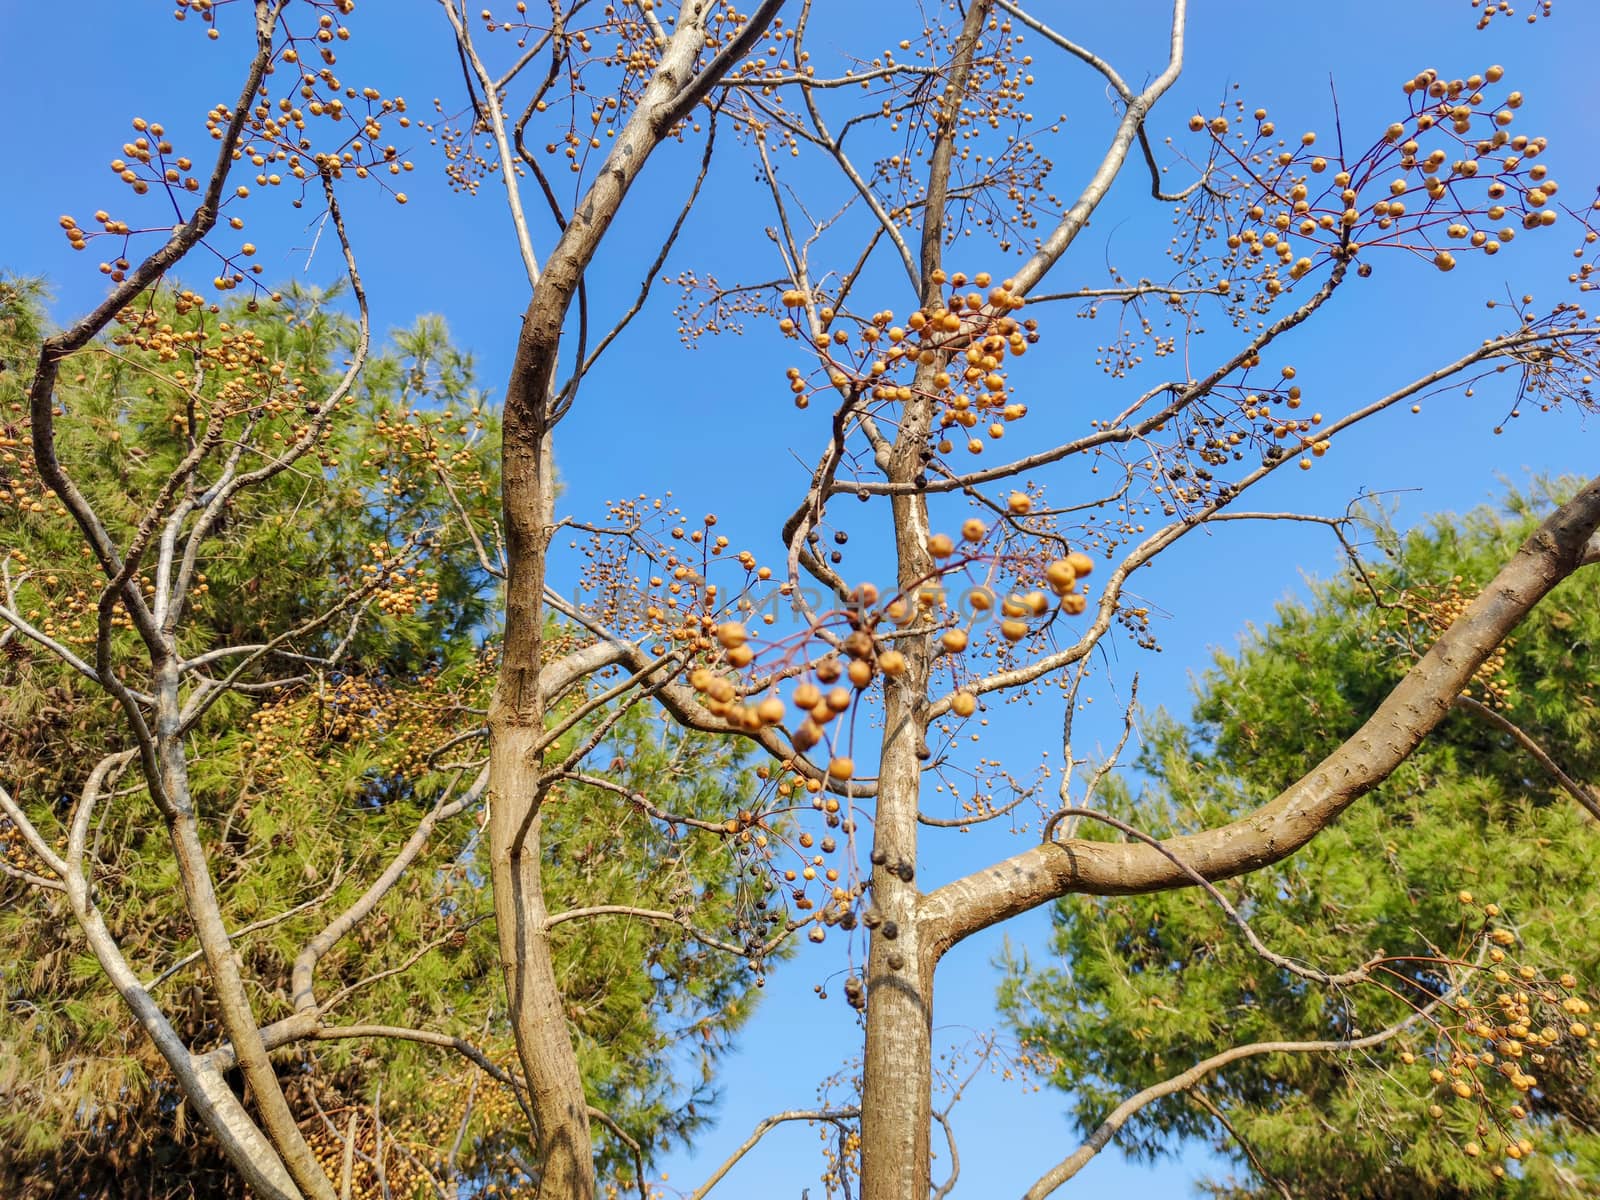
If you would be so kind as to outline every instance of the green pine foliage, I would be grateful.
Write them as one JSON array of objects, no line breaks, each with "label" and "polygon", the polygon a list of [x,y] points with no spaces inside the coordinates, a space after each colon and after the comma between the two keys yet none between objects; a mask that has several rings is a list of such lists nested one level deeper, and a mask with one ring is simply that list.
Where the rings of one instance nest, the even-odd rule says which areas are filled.
[{"label": "green pine foliage", "polygon": [[[1385,1028],[1462,978],[1467,991],[1387,1043],[1364,1052],[1268,1055],[1244,1059],[1143,1110],[1117,1137],[1123,1153],[1146,1160],[1206,1140],[1237,1165],[1239,1179],[1205,1185],[1214,1196],[1460,1200],[1478,1196],[1562,1197],[1600,1194],[1600,1088],[1586,1007],[1600,991],[1600,832],[1595,821],[1503,727],[1468,708],[1458,709],[1389,780],[1288,861],[1219,888],[1271,949],[1332,973],[1352,969],[1379,952],[1400,960],[1382,980],[1334,992],[1263,961],[1200,889],[1142,898],[1069,898],[1054,909],[1053,966],[1008,950],[1000,1003],[1022,1038],[1054,1062],[1053,1084],[1071,1094],[1071,1119],[1085,1135],[1125,1098],[1233,1045],[1269,1040],[1345,1039]],[[1237,654],[1217,654],[1186,726],[1157,713],[1146,725],[1136,785],[1111,789],[1104,810],[1158,836],[1216,826],[1269,800],[1355,731],[1431,640],[1438,622],[1485,583],[1571,484],[1540,482],[1495,510],[1438,520],[1402,539],[1376,526],[1381,553],[1357,576],[1316,587],[1311,605],[1282,604],[1271,626],[1250,629]],[[1473,684],[1471,694],[1538,742],[1573,780],[1600,780],[1600,576],[1579,573],[1548,596]],[[1509,1045],[1500,999],[1523,995],[1533,1009],[1526,1024],[1555,1034],[1553,1042]],[[1461,1099],[1453,1084],[1477,1079],[1484,1091]],[[1507,1155],[1522,1137],[1534,1144],[1531,1156]],[[1507,1071],[1526,1072],[1537,1083],[1518,1089]],[[1493,1036],[1476,1036],[1472,1021],[1496,1023]],[[1121,837],[1086,823],[1082,837]]]},{"label": "green pine foliage", "polygon": [[[326,440],[300,466],[242,494],[208,541],[184,629],[185,653],[273,642],[270,654],[219,658],[210,675],[242,686],[219,695],[189,737],[191,783],[221,900],[263,1024],[292,1013],[288,969],[303,943],[364,892],[437,801],[470,786],[485,749],[481,730],[494,675],[497,478],[495,415],[440,319],[424,316],[374,355]],[[63,899],[0,873],[0,1194],[19,1197],[238,1196],[241,1191],[84,945]],[[221,435],[243,447],[237,469],[250,470],[336,381],[356,336],[333,291],[291,290],[272,311],[212,312],[182,292],[166,291],[62,372],[61,460],[124,544],[165,482],[231,399],[236,407]],[[716,1063],[755,1004],[748,971],[668,927],[601,916],[558,927],[557,965],[594,1102],[650,1154],[690,1135],[712,1111]],[[413,1026],[464,1037],[512,1068],[479,805],[440,826],[401,884],[319,964],[316,987],[330,1023]],[[281,1050],[278,1065],[310,1139],[338,1165],[332,1129],[356,1111],[369,1147],[380,1096],[393,1194],[407,1197],[434,1173],[474,1187],[508,1186],[538,1170],[514,1097],[451,1051],[403,1041],[335,1040]],[[24,387],[45,328],[40,284],[0,279],[0,548],[7,601],[42,635],[93,663],[99,575],[74,527],[31,473]],[[638,815],[593,818],[616,809],[577,786],[550,799],[544,819],[550,909],[621,903],[692,914],[696,925],[740,941],[744,900],[725,845]],[[98,811],[90,851],[100,903],[125,954],[196,1051],[215,1045],[220,1029],[195,949],[164,828],[135,768],[121,775]],[[59,839],[86,771],[126,739],[115,702],[36,639],[9,633],[0,644],[0,778],[48,836]],[[644,790],[682,815],[720,821],[741,806],[755,782],[733,749],[623,713],[595,750],[622,786]],[[633,1152],[600,1130],[603,1177],[626,1182],[636,1173]],[[136,689],[141,647],[121,622],[106,653]],[[16,871],[38,867],[0,820],[0,853]],[[577,740],[614,714],[601,708],[566,737]]]}]

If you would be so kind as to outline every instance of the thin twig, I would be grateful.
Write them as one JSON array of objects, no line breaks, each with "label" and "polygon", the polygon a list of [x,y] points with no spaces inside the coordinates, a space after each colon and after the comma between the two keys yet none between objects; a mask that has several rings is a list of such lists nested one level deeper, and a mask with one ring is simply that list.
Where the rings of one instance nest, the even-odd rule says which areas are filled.
[{"label": "thin twig", "polygon": [[749,1136],[713,1173],[703,1184],[689,1195],[685,1200],[702,1200],[711,1190],[761,1139],[767,1132],[783,1123],[795,1121],[817,1122],[826,1121],[836,1124],[859,1118],[860,1108],[848,1108],[809,1110],[791,1110],[774,1114],[763,1119]]}]

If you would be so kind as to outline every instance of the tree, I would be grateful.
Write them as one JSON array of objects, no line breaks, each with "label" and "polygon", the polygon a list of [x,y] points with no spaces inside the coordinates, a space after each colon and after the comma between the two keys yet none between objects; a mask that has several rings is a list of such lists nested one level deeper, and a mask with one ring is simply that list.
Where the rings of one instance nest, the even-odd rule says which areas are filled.
[{"label": "tree", "polygon": [[[1129,576],[1196,531],[1286,516],[1248,507],[1263,485],[1330,460],[1351,430],[1444,389],[1491,391],[1511,408],[1587,405],[1599,331],[1583,307],[1595,242],[1546,167],[1547,140],[1519,126],[1523,98],[1499,67],[1410,77],[1379,124],[1283,139],[1266,112],[1229,99],[1211,116],[1159,109],[1184,67],[1188,6],[1174,0],[1164,62],[1145,86],[1009,0],[906,13],[898,52],[868,51],[853,16],[763,0],[746,13],[710,0],[479,14],[448,0],[441,7],[469,98],[464,116],[421,123],[441,145],[453,186],[503,191],[528,289],[502,400],[499,525],[476,538],[480,566],[504,584],[482,779],[496,935],[541,1196],[595,1196],[593,1112],[555,949],[563,927],[622,919],[659,926],[744,960],[757,980],[793,935],[855,946],[844,997],[863,1011],[860,1103],[768,1117],[751,1139],[792,1118],[834,1123],[864,1200],[919,1199],[929,1191],[936,967],[952,945],[1062,895],[1140,894],[1248,874],[1288,857],[1403,765],[1534,604],[1600,555],[1600,479],[1554,510],[1344,742],[1247,815],[1161,842],[1074,837],[1071,779],[1055,799],[969,742],[1005,701],[1072,702],[1113,628],[1148,640]],[[210,643],[184,619],[201,561],[226,552],[251,489],[313,462],[366,367],[367,301],[340,198],[405,176],[415,119],[396,95],[339,77],[351,0],[257,0],[253,47],[236,99],[208,110],[217,155],[208,171],[143,116],[116,169],[135,197],[62,225],[70,246],[116,245],[105,302],[42,344],[25,413],[41,520],[64,522],[101,575],[94,656],[78,672],[117,700],[124,736],[70,794],[64,852],[39,831],[53,797],[0,795],[37,864],[26,882],[63,894],[101,969],[150,1036],[189,1104],[250,1187],[274,1200],[331,1200],[337,1187],[300,1131],[272,1053],[331,1035],[310,980],[287,1015],[260,1010],[233,948],[197,822],[187,730],[244,676],[200,674],[200,663],[264,663],[283,642]],[[562,421],[592,399],[600,362],[682,420],[660,361],[615,359],[704,193],[730,137],[747,149],[772,208],[726,203],[724,240],[771,248],[771,266],[730,284],[684,270],[683,335],[755,330],[787,356],[787,392],[815,417],[814,469],[764,563],[717,530],[645,497],[615,502],[603,516],[558,515],[555,461]],[[316,210],[344,258],[360,332],[338,380],[259,421],[252,396],[196,409],[193,449],[138,510],[110,515],[77,488],[62,382],[118,315],[148,309],[148,290],[201,247],[221,256],[212,289],[270,303],[241,228],[275,192]],[[1448,271],[1577,226],[1571,300],[1505,305],[1409,377],[1326,389],[1326,411],[1309,411],[1293,348],[1352,295],[1407,312],[1417,271]],[[221,1044],[199,1057],[131,971],[84,872],[83,828],[121,762],[136,767],[166,828],[176,881],[202,951]],[[706,838],[725,862],[736,906],[555,905],[555,801],[578,784],[607,795],[605,814],[632,837]],[[760,791],[709,822],[621,779],[602,743],[641,705],[764,755]],[[1073,249],[1123,173],[1141,176],[1177,231],[1160,276],[1093,287]],[[1053,349],[1049,302],[1120,321],[1093,356],[1109,381],[1083,432],[1046,419],[1022,397],[1069,372]],[[1005,815],[1038,804],[1043,844],[995,859],[976,849],[957,878],[926,888],[925,841]],[[1086,169],[1082,136],[1034,120],[1025,98],[1045,74],[1075,62],[1113,101]],[[746,429],[707,429],[709,462],[761,481],[780,451]],[[649,164],[675,160],[689,146],[683,205],[643,207],[630,196]],[[649,215],[659,250],[618,261],[615,221]],[[596,338],[602,284],[622,269],[641,284]],[[844,544],[892,551],[893,571],[852,579]],[[145,193],[176,204],[183,223],[135,236]],[[239,6],[180,8],[206,25],[244,20]],[[1158,149],[1152,130],[1188,124],[1188,148]],[[966,811],[932,812],[935,786],[959,789]],[[1040,1196],[1076,1170],[1077,1155],[1040,1176]],[[219,1074],[235,1067],[248,1091],[243,1104]],[[838,67],[811,61],[825,44],[843,47]]]},{"label": "tree", "polygon": [[[492,416],[438,319],[423,319],[368,363],[345,418],[319,451],[330,474],[281,473],[230,517],[244,527],[195,585],[196,636],[221,645],[302,629],[286,659],[301,673],[265,687],[253,671],[196,723],[188,741],[201,836],[217,873],[218,904],[263,991],[281,1005],[306,966],[372,1029],[425,1024],[500,1070],[509,1050],[500,1021],[481,834],[468,820],[471,769],[451,760],[481,719],[492,669],[491,588],[461,518],[482,524],[495,491]],[[7,973],[0,1037],[8,1067],[0,1126],[0,1182],[8,1196],[238,1195],[238,1177],[194,1124],[142,1031],[96,977],[53,894],[26,886],[40,864],[8,821],[3,957],[30,970]],[[614,922],[556,948],[590,1087],[621,1127],[604,1160],[615,1176],[637,1175],[637,1154],[693,1131],[708,1108],[712,1064],[751,1006],[735,963],[705,958],[651,927]],[[402,1196],[430,1175],[483,1183],[520,1177],[527,1153],[513,1095],[466,1060],[440,1077],[438,1042],[404,1041],[376,1060],[353,1038],[306,1045],[285,1066],[296,1121],[337,1171],[348,1118],[355,1116],[361,1155],[350,1168],[358,1194],[377,1194],[379,1177]],[[0,633],[0,743],[9,785],[44,797],[70,795],[81,769],[81,748],[116,736],[117,712],[59,653],[94,637],[93,582],[59,523],[36,520],[31,504],[7,523],[6,607],[23,620]],[[134,331],[57,393],[73,413],[78,485],[97,508],[118,512],[168,478],[191,445],[168,392],[155,385],[162,353]],[[191,1044],[216,1040],[218,1014],[198,975],[187,915],[172,890],[171,864],[136,803],[102,810],[86,852],[101,864],[102,903],[126,957]],[[728,902],[720,859],[698,844],[622,837],[583,818],[594,797],[577,787],[551,818],[561,851],[551,864],[551,893],[584,904],[671,898],[685,887],[706,910]],[[239,381],[230,356],[258,351],[291,364],[314,394],[352,330],[331,308],[338,291],[290,293],[281,313],[230,312],[220,324],[185,300],[159,296],[137,331],[166,326],[179,345],[202,345],[211,402]],[[628,787],[665,787],[682,809],[710,820],[752,783],[724,748],[652,726],[632,713],[604,738]],[[0,361],[29,362],[44,337],[36,286],[0,282]],[[405,885],[369,892],[372,879],[396,858],[411,865]],[[327,931],[370,909],[370,920],[344,941]],[[704,1077],[681,1085],[672,1076],[698,1055]],[[40,826],[60,836],[59,812],[45,812]],[[696,1055],[674,1049],[691,1035]]]},{"label": "tree", "polygon": [[[1596,1177],[1600,1108],[1585,1001],[1558,982],[1600,976],[1585,901],[1597,885],[1592,845],[1600,798],[1586,782],[1600,773],[1593,676],[1584,653],[1600,631],[1594,574],[1566,580],[1486,665],[1437,732],[1364,802],[1292,857],[1221,888],[1262,939],[1312,963],[1357,963],[1375,947],[1419,964],[1479,939],[1483,933],[1555,982],[1550,1044],[1501,1017],[1480,1021],[1472,1005],[1408,1027],[1368,1051],[1260,1054],[1234,1059],[1133,1111],[1119,1134],[1126,1151],[1156,1155],[1190,1138],[1210,1137],[1247,1172],[1248,1184],[1210,1189],[1221,1196],[1462,1197],[1505,1193],[1508,1183],[1477,1167],[1461,1148],[1477,1142],[1490,1157],[1526,1116],[1539,1150],[1514,1176],[1513,1195],[1587,1195]],[[1101,796],[1105,812],[1162,834],[1220,824],[1248,810],[1338,743],[1401,675],[1417,648],[1576,485],[1509,495],[1505,509],[1434,521],[1338,581],[1317,587],[1312,605],[1287,604],[1235,654],[1221,654],[1201,684],[1189,727],[1155,716],[1139,759],[1146,781],[1137,793],[1110,784]],[[1390,1027],[1410,1012],[1396,975],[1387,990],[1306,988],[1304,979],[1262,962],[1209,895],[1190,893],[1061,901],[1052,945],[1059,967],[1011,963],[1002,1004],[1021,1034],[1059,1065],[1053,1081],[1075,1096],[1074,1119],[1088,1136],[1126,1099],[1161,1084],[1176,1066],[1225,1054],[1240,1043],[1335,1041]],[[1484,1069],[1487,1096],[1463,1105],[1451,1090],[1469,1053],[1501,1066],[1528,1065],[1539,1083],[1522,1089]],[[1481,1003],[1517,983],[1505,963]]]}]

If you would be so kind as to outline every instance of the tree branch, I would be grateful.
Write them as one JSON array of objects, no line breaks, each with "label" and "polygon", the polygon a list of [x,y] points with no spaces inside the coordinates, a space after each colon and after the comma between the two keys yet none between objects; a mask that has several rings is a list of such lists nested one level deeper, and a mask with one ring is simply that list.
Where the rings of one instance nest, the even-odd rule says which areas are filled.
[{"label": "tree branch", "polygon": [[813,1110],[789,1110],[766,1117],[758,1124],[750,1135],[716,1171],[697,1189],[688,1195],[687,1200],[702,1200],[711,1190],[761,1139],[768,1132],[780,1124],[793,1121],[827,1121],[836,1124],[860,1117],[860,1108],[840,1108]]},{"label": "tree branch", "polygon": [[548,930],[568,921],[606,915],[628,916],[654,923],[675,925],[683,929],[692,939],[708,948],[743,957],[754,954],[758,957],[776,948],[790,931],[786,930],[770,942],[757,948],[739,946],[706,934],[694,927],[687,916],[626,905],[611,904],[581,907],[550,914],[545,918],[545,929]]},{"label": "tree branch", "polygon": [[409,838],[385,869],[355,902],[306,944],[294,961],[291,977],[291,995],[296,1011],[315,1009],[314,977],[317,964],[343,937],[365,919],[394,886],[424,848],[434,828],[476,802],[487,785],[488,770],[485,766],[470,788],[455,800],[446,802],[445,795],[419,822]]},{"label": "tree branch", "polygon": [[470,65],[484,93],[483,104],[500,159],[500,172],[507,194],[507,200],[525,272],[531,289],[538,288],[540,272],[522,204],[517,178],[516,161],[507,134],[497,81],[490,75],[473,46],[467,24],[469,20],[464,11],[458,13],[454,0],[440,0],[463,56]]},{"label": "tree branch", "polygon": [[1596,820],[1600,820],[1600,797],[1595,790],[1568,776],[1538,742],[1519,726],[1499,712],[1468,696],[1458,694],[1453,701],[1454,706],[1471,713],[1483,721],[1509,735],[1553,777],[1561,788],[1566,791]]},{"label": "tree branch", "polygon": [[1182,1073],[1140,1091],[1119,1104],[1092,1133],[1078,1149],[1044,1174],[1024,1193],[1024,1200],[1041,1200],[1074,1176],[1110,1142],[1130,1118],[1150,1104],[1167,1096],[1192,1088],[1213,1072],[1248,1057],[1277,1053],[1320,1053],[1361,1051],[1382,1044],[1429,1015],[1445,998],[1440,997],[1396,1023],[1374,1034],[1352,1039],[1308,1041],[1266,1041],[1234,1047],[1201,1061]]},{"label": "tree branch", "polygon": [[[1208,880],[1223,879],[1280,861],[1308,842],[1348,806],[1380,784],[1442,720],[1483,662],[1543,596],[1582,565],[1583,549],[1600,524],[1600,481],[1598,477],[1549,517],[1353,735],[1271,802],[1228,825],[1167,841],[1163,847]],[[924,897],[918,916],[938,945],[945,947],[999,921],[1066,894],[1137,894],[1190,885],[1193,878],[1165,853],[1144,845],[1072,841],[1042,845],[940,888]]]},{"label": "tree branch", "polygon": [[[1013,293],[1023,297],[1036,286],[1066,251],[1089,220],[1121,171],[1129,149],[1140,133],[1149,111],[1179,77],[1184,63],[1184,46],[1187,0],[1174,0],[1167,67],[1144,90],[1135,95],[1123,84],[1121,90],[1127,106],[1113,138],[1093,176],[1075,201],[1031,258],[1015,273]],[[1117,76],[1106,64],[1098,68],[1115,81]]]}]

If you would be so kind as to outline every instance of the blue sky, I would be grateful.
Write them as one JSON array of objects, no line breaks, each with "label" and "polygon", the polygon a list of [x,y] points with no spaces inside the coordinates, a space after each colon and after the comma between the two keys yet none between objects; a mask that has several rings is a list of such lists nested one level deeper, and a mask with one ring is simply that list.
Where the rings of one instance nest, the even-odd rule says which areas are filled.
[{"label": "blue sky", "polygon": [[[0,0],[0,148],[11,185],[0,189],[0,269],[51,278],[56,319],[66,322],[103,294],[97,251],[73,255],[56,223],[127,199],[107,168],[137,115],[161,122],[203,155],[203,110],[233,96],[245,44],[245,4],[224,12],[217,44],[147,0],[86,0],[70,9]],[[1530,28],[1519,14],[1480,34],[1466,0],[1424,0],[1383,11],[1324,4],[1282,10],[1195,5],[1186,75],[1156,110],[1152,132],[1183,141],[1187,116],[1227,95],[1269,108],[1283,130],[1329,129],[1334,87],[1345,128],[1364,145],[1404,106],[1398,84],[1427,66],[1464,76],[1499,61],[1529,99],[1518,120],[1551,138],[1549,161],[1575,203],[1588,194],[1600,160],[1600,82],[1591,68],[1600,10],[1579,0],[1558,0],[1552,17]],[[672,288],[665,287],[587,384],[557,443],[568,513],[596,517],[610,496],[671,493],[690,515],[716,510],[734,544],[776,562],[776,526],[800,493],[827,416],[795,411],[783,386],[784,348],[768,331],[709,339],[690,355],[678,345]],[[371,189],[349,189],[345,207],[379,331],[437,311],[478,361],[482,385],[499,393],[527,290],[497,183],[472,199],[447,190],[438,153],[418,137],[404,208]],[[1470,400],[1456,394],[1351,432],[1312,473],[1283,472],[1251,506],[1337,514],[1362,489],[1392,493],[1403,522],[1484,502],[1529,471],[1593,473],[1593,425],[1574,412],[1528,413],[1493,435],[1511,401],[1489,385]],[[1292,359],[1312,401],[1339,412],[1465,350],[1500,325],[1483,298],[1508,294],[1553,298],[1573,241],[1558,231],[1441,276],[1419,260],[1381,259],[1366,292],[1351,291],[1291,344]],[[1184,710],[1191,676],[1311,575],[1336,569],[1336,548],[1324,529],[1232,524],[1182,543],[1139,583],[1160,613],[1160,655],[1119,647],[1084,728],[1088,739],[1113,739],[1117,699],[1137,669],[1144,702]],[[691,1188],[766,1111],[810,1105],[816,1084],[852,1052],[854,1023],[837,990],[843,959],[831,943],[780,970],[726,1075],[723,1120],[695,1155],[673,1154],[666,1165],[674,1185]],[[442,15],[431,0],[364,0],[349,23],[356,34],[341,70],[350,82],[404,95],[414,116],[461,105],[461,78]],[[982,1078],[956,1112],[966,1196],[1014,1195],[1073,1144],[1057,1097]],[[768,211],[746,153],[729,139],[706,196],[667,267],[734,278],[774,278],[779,266],[750,211]],[[1100,330],[1041,307],[1046,341],[1027,381],[1038,437],[1083,427],[1129,389],[1084,363]],[[675,211],[698,159],[698,147],[666,147],[630,198],[592,277],[595,312],[614,312],[630,300],[665,211]],[[1062,267],[1060,285],[1104,285],[1109,264],[1131,277],[1161,275],[1169,212],[1146,201],[1136,173],[1118,188]],[[1166,8],[1149,0],[1091,6],[1036,0],[1035,11],[1112,60],[1136,84],[1164,65]],[[1068,114],[1054,188],[1072,192],[1111,126],[1098,79],[1037,45],[1040,110]],[[1003,937],[1041,950],[1046,922],[1039,912],[956,949],[941,968],[937,1023],[952,1040],[993,1025],[991,961]],[[339,264],[303,211],[276,202],[252,205],[247,219],[270,280],[332,281]],[[724,1197],[820,1195],[815,1133],[793,1126],[776,1134],[720,1187]],[[1129,1189],[1140,1195],[1179,1195],[1213,1163],[1199,1150],[1147,1170],[1106,1152],[1066,1194]],[[930,846],[924,879],[948,878],[1027,842],[987,833]],[[1054,733],[1055,714],[997,735],[986,749],[1033,762]],[[851,46],[861,34],[899,40],[883,7],[853,6]],[[869,530],[852,541],[851,569],[868,579],[885,543]],[[904,283],[880,271],[884,306],[905,309]],[[799,166],[796,186],[833,187]],[[832,979],[833,997],[819,1003],[811,984]]]}]

